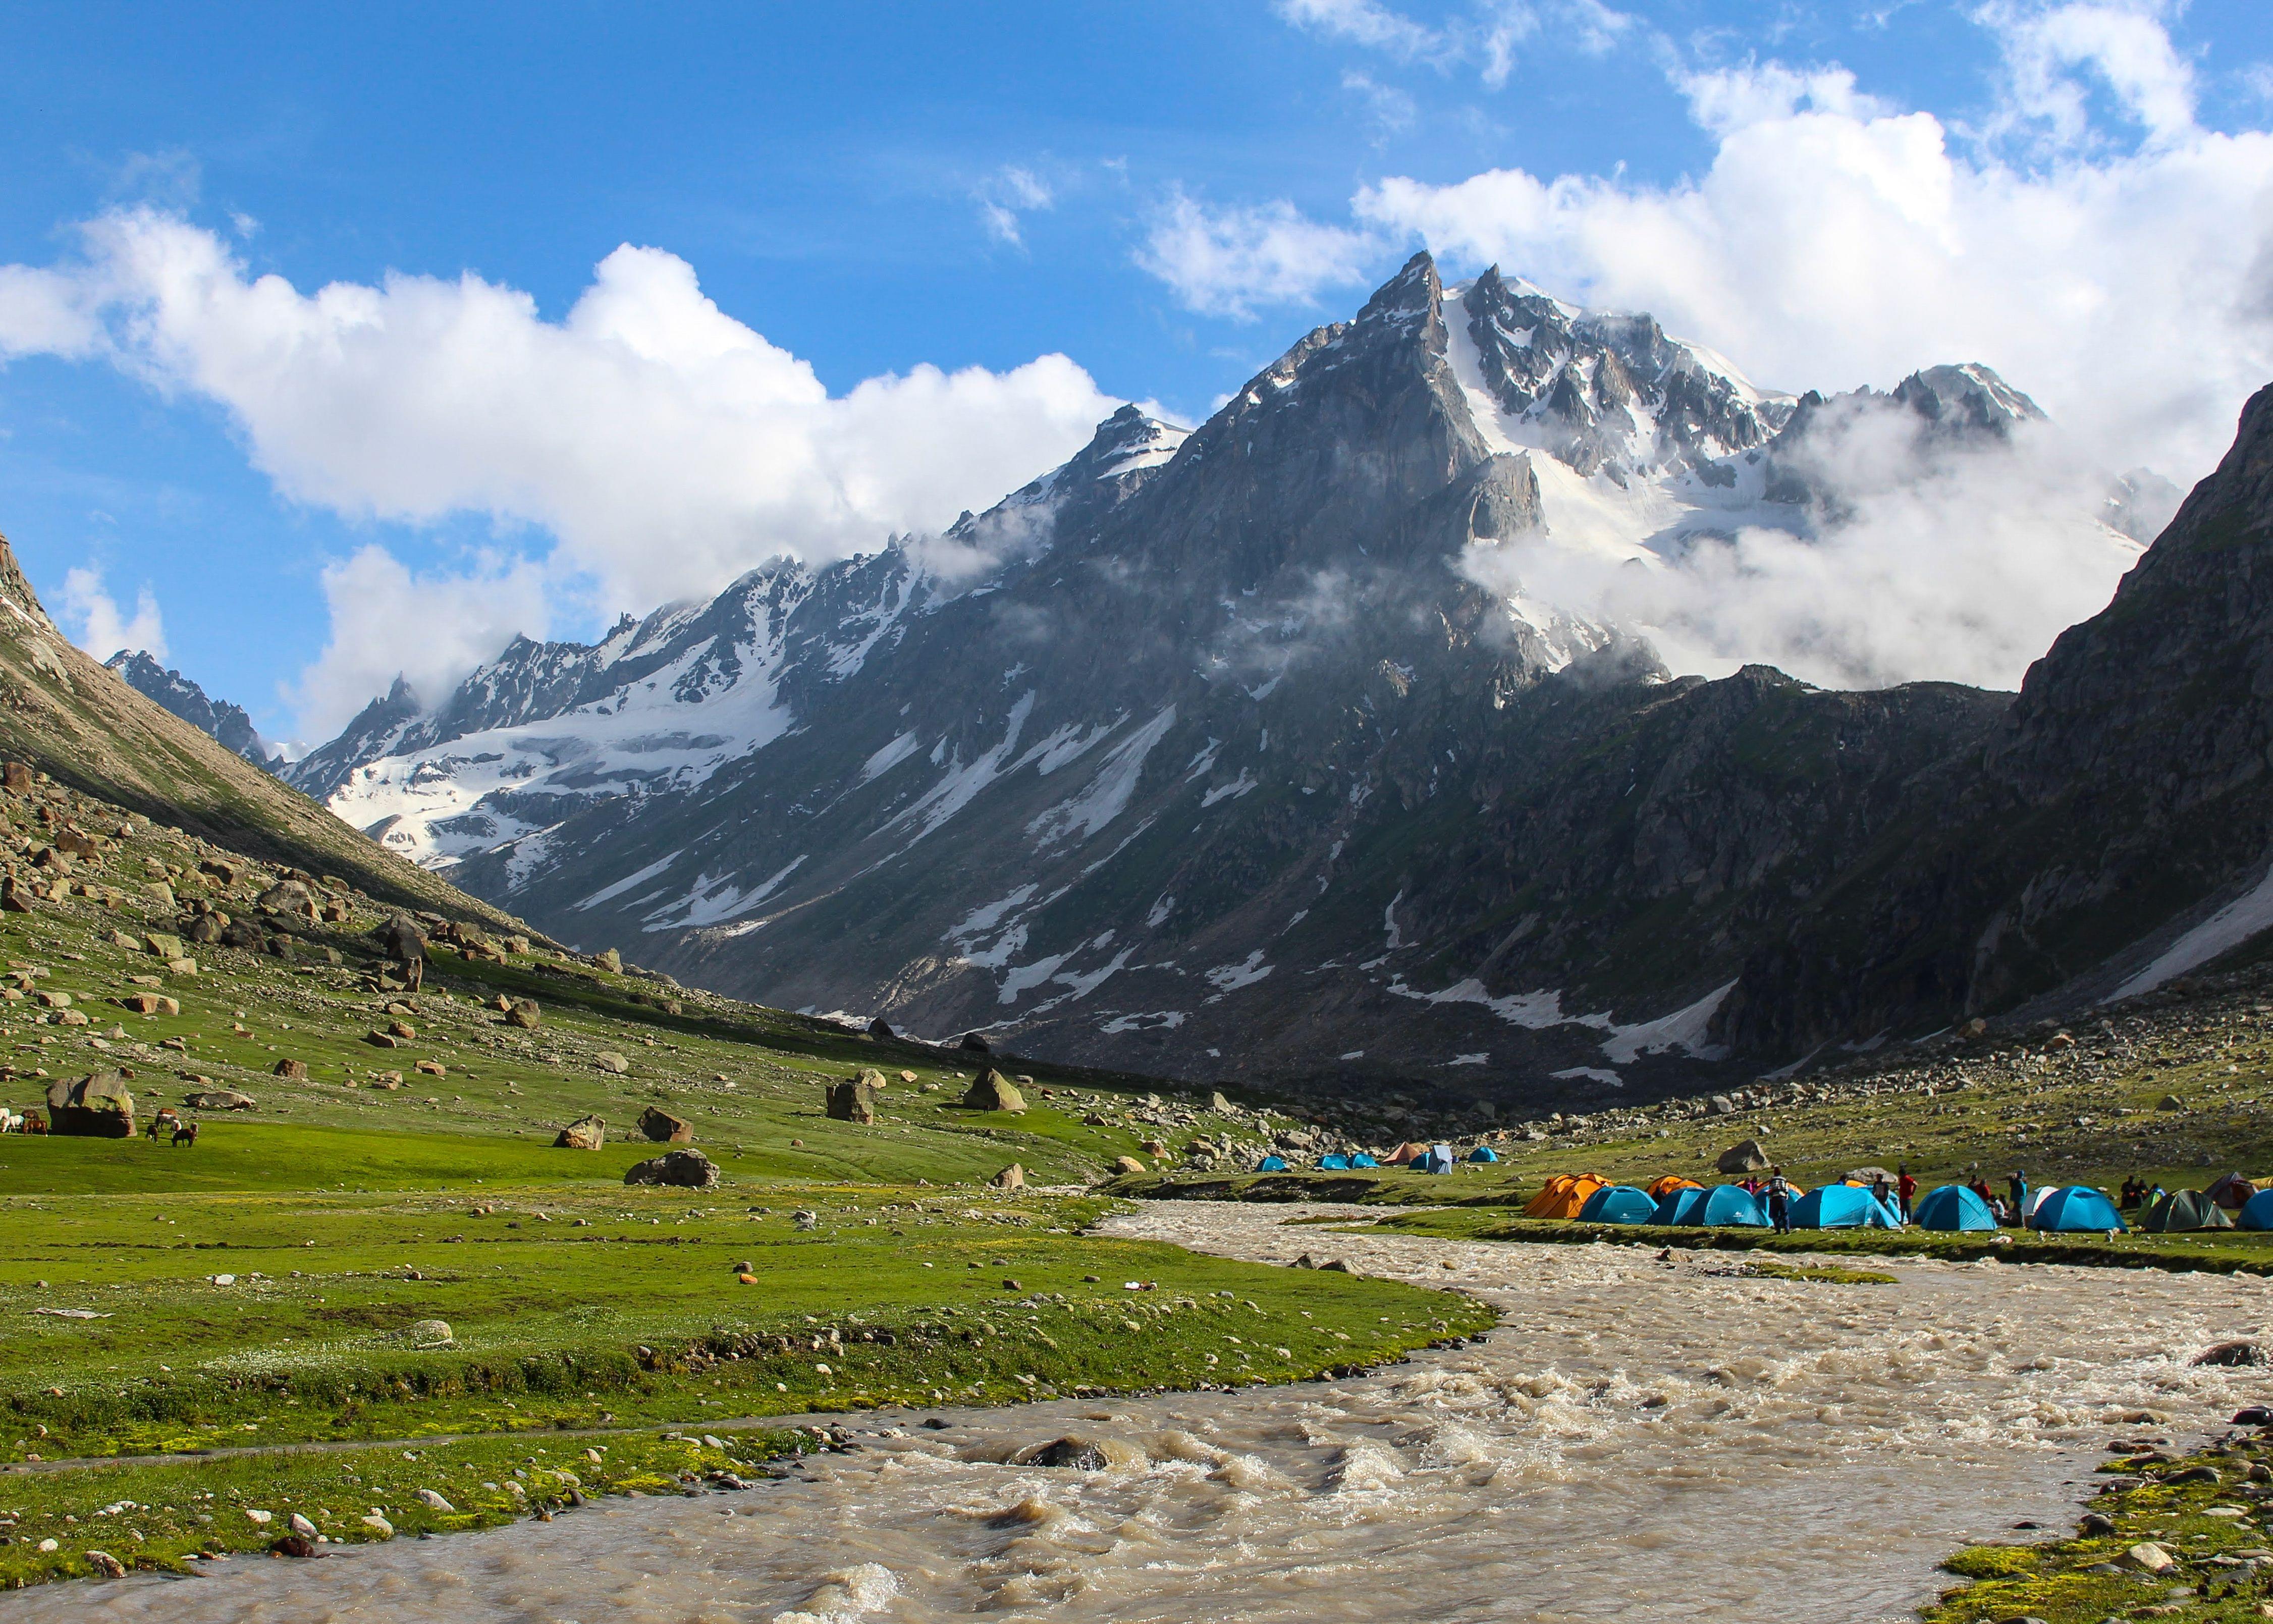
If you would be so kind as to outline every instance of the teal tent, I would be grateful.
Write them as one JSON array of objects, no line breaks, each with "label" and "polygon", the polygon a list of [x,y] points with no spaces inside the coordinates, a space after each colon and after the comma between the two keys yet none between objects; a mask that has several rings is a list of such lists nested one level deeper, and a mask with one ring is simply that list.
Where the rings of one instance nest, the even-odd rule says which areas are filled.
[{"label": "teal tent", "polygon": [[1318,1162],[1319,1170],[1347,1170],[1351,1164],[1347,1156],[1337,1154],[1323,1156]]},{"label": "teal tent", "polygon": [[1263,1156],[1254,1171],[1259,1173],[1279,1172],[1288,1170],[1288,1165],[1284,1159],[1275,1154]]},{"label": "teal tent", "polygon": [[1578,1215],[1579,1222],[1639,1224],[1652,1222],[1657,1204],[1646,1192],[1632,1186],[1616,1185],[1599,1188],[1587,1199]]},{"label": "teal tent", "polygon": [[1449,1173],[1455,1163],[1449,1147],[1439,1144],[1409,1164],[1414,1170],[1433,1174]]},{"label": "teal tent", "polygon": [[1800,1197],[1790,1207],[1789,1221],[1792,1229],[1819,1229],[1857,1228],[1894,1229],[1902,1228],[1899,1216],[1864,1188],[1841,1183],[1824,1185]]},{"label": "teal tent", "polygon": [[2054,1190],[2037,1205],[2029,1220],[2030,1227],[2044,1231],[2087,1232],[2128,1229],[2112,1201],[2101,1192],[2089,1187],[2071,1185]]},{"label": "teal tent", "polygon": [[2273,1229],[2273,1188],[2268,1188],[2254,1196],[2246,1203],[2236,1216],[2237,1226],[2241,1229],[2256,1230]]},{"label": "teal tent", "polygon": [[1737,1185],[1721,1185],[1709,1190],[1684,1189],[1669,1192],[1648,1220],[1650,1223],[1687,1226],[1768,1227],[1769,1221],[1758,1198]]},{"label": "teal tent", "polygon": [[1484,1146],[1478,1146],[1466,1157],[1469,1162],[1496,1163],[1499,1159],[1490,1147]]},{"label": "teal tent", "polygon": [[1993,1230],[1999,1228],[1987,1206],[1975,1192],[1962,1185],[1944,1185],[1928,1193],[1914,1208],[1914,1221],[1920,1229],[1940,1231],[1966,1230]]},{"label": "teal tent", "polygon": [[1380,1165],[1376,1159],[1369,1154],[1362,1152],[1354,1154],[1348,1158],[1349,1165],[1352,1169],[1364,1169],[1376,1168]]}]

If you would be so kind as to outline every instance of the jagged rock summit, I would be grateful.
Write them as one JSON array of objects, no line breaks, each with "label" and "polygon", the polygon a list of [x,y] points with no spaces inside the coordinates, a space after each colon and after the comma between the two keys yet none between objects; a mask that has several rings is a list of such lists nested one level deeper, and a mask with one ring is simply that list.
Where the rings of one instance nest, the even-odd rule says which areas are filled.
[{"label": "jagged rock summit", "polygon": [[216,740],[222,747],[272,773],[281,773],[286,765],[281,754],[273,752],[260,737],[246,710],[230,702],[212,700],[194,680],[163,666],[146,651],[120,650],[105,662],[106,667],[154,703]]}]

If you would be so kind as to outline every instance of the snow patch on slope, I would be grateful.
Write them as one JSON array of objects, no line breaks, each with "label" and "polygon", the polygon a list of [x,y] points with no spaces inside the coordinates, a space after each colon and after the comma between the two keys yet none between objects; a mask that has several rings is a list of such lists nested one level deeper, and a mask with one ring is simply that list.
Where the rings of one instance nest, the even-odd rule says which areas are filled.
[{"label": "snow patch on slope", "polygon": [[2105,1001],[2119,1000],[2149,991],[2214,959],[2273,925],[2273,870],[2259,884],[2184,934],[2152,962],[2118,988]]}]

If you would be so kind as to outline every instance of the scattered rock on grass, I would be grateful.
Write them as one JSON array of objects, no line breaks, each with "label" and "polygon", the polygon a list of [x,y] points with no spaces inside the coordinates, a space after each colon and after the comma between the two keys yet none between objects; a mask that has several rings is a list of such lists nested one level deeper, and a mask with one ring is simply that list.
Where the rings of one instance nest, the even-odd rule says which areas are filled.
[{"label": "scattered rock on grass", "polygon": [[990,1182],[993,1187],[1006,1190],[1022,1190],[1025,1184],[1024,1171],[1021,1164],[1012,1163],[996,1174]]},{"label": "scattered rock on grass", "polygon": [[124,1564],[109,1553],[97,1549],[90,1549],[84,1553],[88,1565],[99,1574],[110,1578],[123,1578],[128,1571]]},{"label": "scattered rock on grass", "polygon": [[1771,1165],[1767,1156],[1757,1139],[1748,1139],[1720,1154],[1716,1162],[1717,1170],[1724,1174],[1738,1174],[1762,1170]]},{"label": "scattered rock on grass", "polygon": [[524,1030],[534,1030],[539,1026],[541,1019],[540,1006],[534,999],[520,998],[508,1003],[504,1011],[505,1024]]},{"label": "scattered rock on grass", "polygon": [[253,1109],[256,1102],[252,1097],[233,1090],[216,1089],[199,1092],[186,1096],[184,1103],[192,1109],[239,1110]]},{"label": "scattered rock on grass", "polygon": [[624,1182],[627,1184],[664,1185],[694,1188],[711,1188],[719,1181],[717,1166],[699,1150],[673,1150],[659,1157],[636,1163],[626,1172]]},{"label": "scattered rock on grass", "polygon": [[304,1080],[310,1076],[305,1062],[296,1059],[287,1058],[279,1060],[273,1069],[273,1075],[289,1080]]},{"label": "scattered rock on grass", "polygon": [[966,1107],[983,1111],[1024,1112],[1027,1108],[1023,1096],[1009,1078],[993,1067],[983,1068],[966,1094],[963,1102]]},{"label": "scattered rock on grass", "polygon": [[416,1492],[416,1498],[430,1508],[446,1514],[454,1513],[455,1507],[441,1493],[430,1488],[422,1488]]},{"label": "scattered rock on grass", "polygon": [[649,1107],[641,1112],[635,1124],[642,1136],[650,1142],[665,1143],[691,1143],[694,1137],[692,1124],[655,1107]]},{"label": "scattered rock on grass", "polygon": [[619,1075],[628,1073],[630,1064],[626,1056],[618,1052],[611,1051],[601,1051],[594,1056],[594,1064],[602,1071]]},{"label": "scattered rock on grass", "polygon": [[1148,1171],[1145,1163],[1133,1156],[1123,1154],[1116,1157],[1114,1163],[1114,1171],[1119,1174],[1141,1174]]},{"label": "scattered rock on grass", "polygon": [[606,1124],[604,1118],[596,1115],[589,1115],[573,1122],[560,1130],[554,1142],[554,1147],[596,1151],[604,1144]]}]

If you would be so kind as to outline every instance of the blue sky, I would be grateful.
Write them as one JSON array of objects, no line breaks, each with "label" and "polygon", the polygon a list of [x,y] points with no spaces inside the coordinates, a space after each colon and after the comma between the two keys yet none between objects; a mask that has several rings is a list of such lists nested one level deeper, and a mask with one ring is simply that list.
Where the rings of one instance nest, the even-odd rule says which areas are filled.
[{"label": "blue sky", "polygon": [[[1114,399],[1147,399],[1189,421],[1426,241],[1459,274],[1496,257],[1572,297],[1655,308],[1775,387],[1890,386],[1908,367],[1982,352],[2120,454],[2198,477],[2248,381],[2269,373],[2273,207],[2262,132],[2273,116],[2273,27],[2262,4],[1801,4],[1745,0],[1183,4],[792,7],[788,5],[12,6],[0,26],[0,264],[24,274],[0,292],[0,526],[74,634],[161,636],[169,658],[281,738],[324,733],[398,663],[431,688],[521,628],[571,635],[790,548],[818,558],[949,520],[1054,462]],[[1929,256],[1864,305],[1798,230],[1850,181],[1869,194],[1840,229],[1871,264]],[[2218,350],[2217,366],[2074,362],[2136,325],[2149,344]],[[2074,236],[2054,266],[1997,220],[2039,207]],[[344,315],[304,301],[334,282],[370,296]],[[852,393],[928,365],[961,380]],[[2188,266],[2217,320],[2174,312]],[[1878,178],[1881,163],[1923,165],[1917,194]],[[1939,201],[1932,162],[1956,166],[1958,202]],[[388,276],[415,278],[421,328]],[[2079,260],[2097,281],[2046,289]],[[1917,231],[1880,252],[1871,233]]]}]

